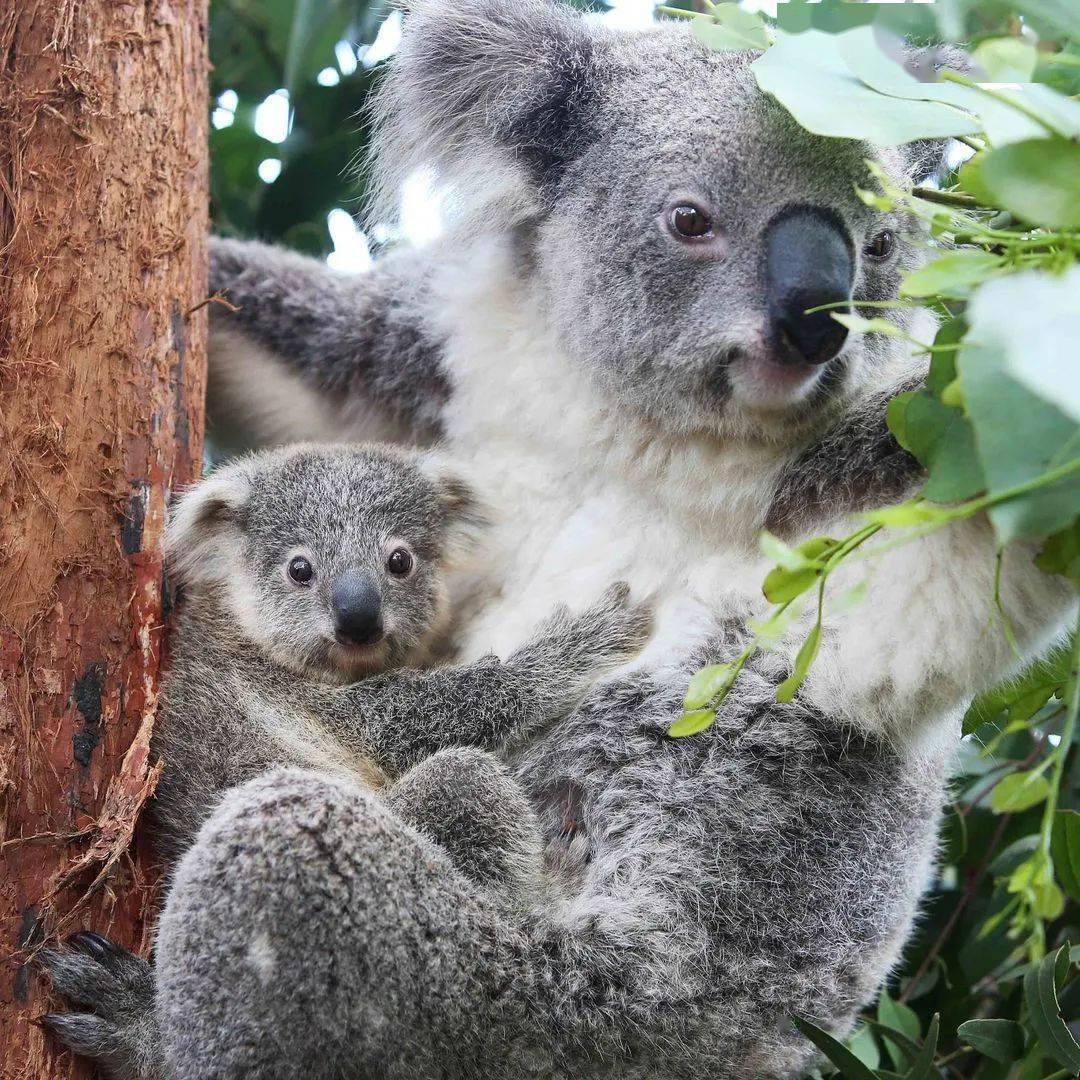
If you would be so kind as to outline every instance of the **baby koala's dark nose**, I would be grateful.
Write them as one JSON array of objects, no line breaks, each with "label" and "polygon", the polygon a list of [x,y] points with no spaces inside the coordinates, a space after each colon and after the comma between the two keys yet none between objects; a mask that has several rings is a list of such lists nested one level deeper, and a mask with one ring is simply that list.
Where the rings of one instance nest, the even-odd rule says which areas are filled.
[{"label": "baby koala's dark nose", "polygon": [[801,207],[783,213],[769,225],[766,235],[765,264],[765,289],[773,351],[777,359],[786,363],[825,364],[840,352],[847,337],[847,329],[831,317],[831,310],[849,310],[845,307],[807,314],[807,309],[851,300],[854,280],[854,260],[851,243],[841,222],[831,212],[811,207]]},{"label": "baby koala's dark nose", "polygon": [[331,586],[330,599],[334,622],[335,636],[339,643],[353,645],[365,645],[374,644],[382,638],[384,630],[381,614],[381,603],[379,591],[371,575],[363,571],[349,571],[338,578]]}]

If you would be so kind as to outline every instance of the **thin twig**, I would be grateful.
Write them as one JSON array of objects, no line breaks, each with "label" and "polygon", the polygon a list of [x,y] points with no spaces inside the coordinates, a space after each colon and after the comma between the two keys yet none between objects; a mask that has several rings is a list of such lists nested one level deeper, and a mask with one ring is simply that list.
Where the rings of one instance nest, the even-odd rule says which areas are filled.
[{"label": "thin twig", "polygon": [[973,898],[995,854],[1011,815],[1003,814],[978,870],[970,877],[960,898],[949,919],[913,976],[909,979],[906,987],[899,997],[899,1002],[905,1002],[937,958],[956,926],[962,913]]},{"label": "thin twig", "polygon": [[979,206],[978,200],[972,196],[959,193],[942,191],[938,189],[923,187],[916,187],[911,191],[914,196],[925,201],[953,207],[972,208]]},{"label": "thin twig", "polygon": [[227,309],[232,313],[236,313],[242,310],[241,307],[235,305],[225,298],[223,294],[219,292],[208,297],[188,310],[185,314],[185,317],[189,317],[203,308],[211,304],[219,304]]}]

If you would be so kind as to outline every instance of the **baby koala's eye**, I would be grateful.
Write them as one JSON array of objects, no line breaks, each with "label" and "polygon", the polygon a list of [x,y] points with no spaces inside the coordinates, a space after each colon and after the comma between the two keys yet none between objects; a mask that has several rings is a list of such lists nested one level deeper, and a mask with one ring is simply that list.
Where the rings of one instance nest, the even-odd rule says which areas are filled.
[{"label": "baby koala's eye", "polygon": [[863,249],[866,256],[874,261],[883,261],[891,255],[895,247],[895,234],[889,230],[883,230],[874,236]]},{"label": "baby koala's eye", "polygon": [[314,569],[308,559],[300,555],[292,557],[288,565],[288,574],[291,580],[301,585],[309,585],[315,577]]},{"label": "baby koala's eye", "polygon": [[407,550],[403,548],[398,548],[391,552],[387,560],[387,569],[389,573],[395,576],[405,576],[411,571],[414,564],[414,560],[412,554]]}]

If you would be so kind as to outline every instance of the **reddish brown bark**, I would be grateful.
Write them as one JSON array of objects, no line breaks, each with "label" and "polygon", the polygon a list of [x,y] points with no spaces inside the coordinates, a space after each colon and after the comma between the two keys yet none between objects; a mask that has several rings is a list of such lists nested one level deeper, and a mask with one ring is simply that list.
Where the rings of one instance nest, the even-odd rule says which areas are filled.
[{"label": "reddish brown bark", "polygon": [[160,543],[167,493],[192,479],[201,456],[206,310],[193,311],[206,294],[206,0],[8,0],[0,11],[0,845],[0,1075],[8,1079],[89,1075],[32,1022],[51,1005],[48,983],[28,960],[36,948],[78,928],[92,927],[130,946],[146,948],[152,877],[145,854],[131,839],[139,813],[157,778],[147,753],[157,691],[164,611]]}]

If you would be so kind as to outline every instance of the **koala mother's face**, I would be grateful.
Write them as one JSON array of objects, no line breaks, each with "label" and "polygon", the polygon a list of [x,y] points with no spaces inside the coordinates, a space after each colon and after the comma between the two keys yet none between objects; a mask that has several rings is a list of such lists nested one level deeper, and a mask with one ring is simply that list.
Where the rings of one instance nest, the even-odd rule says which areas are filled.
[{"label": "koala mother's face", "polygon": [[688,40],[685,31],[662,30],[612,43],[591,105],[582,105],[581,118],[593,135],[566,168],[538,232],[538,265],[552,320],[568,351],[588,366],[604,388],[671,429],[780,438],[797,433],[824,410],[880,375],[896,343],[881,335],[853,336],[826,311],[806,313],[823,305],[895,298],[903,269],[920,257],[909,219],[865,206],[855,189],[876,187],[865,160],[874,158],[897,179],[906,180],[904,155],[845,140],[811,136],[758,88],[750,68],[754,55],[710,53]]},{"label": "koala mother's face", "polygon": [[855,190],[875,186],[865,161],[873,157],[902,180],[903,156],[850,141],[816,137],[802,130],[779,105],[760,92],[749,69],[753,55],[711,53],[688,41],[685,32],[661,31],[612,43],[605,64],[598,65],[596,93],[580,114],[591,136],[561,175],[537,234],[537,267],[555,328],[565,347],[609,392],[671,430],[781,439],[796,435],[827,409],[877,377],[896,343],[883,336],[852,336],[826,312],[805,313],[820,305],[896,298],[902,269],[919,256],[907,219],[867,208]]},{"label": "koala mother's face", "polygon": [[[606,392],[674,432],[780,440],[797,437],[831,405],[876,380],[896,345],[880,335],[855,338],[826,313],[805,314],[816,305],[896,296],[903,266],[919,257],[910,222],[872,210],[859,201],[855,187],[874,187],[865,159],[873,157],[899,182],[915,179],[929,152],[881,151],[856,142],[810,136],[757,87],[750,65],[757,54],[711,52],[681,23],[629,34],[589,24],[551,0],[411,0],[401,50],[379,93],[376,160],[385,193],[418,164],[433,164],[467,207],[469,228],[511,229],[519,241],[520,269],[563,350]],[[903,327],[903,313],[885,314]]]}]

